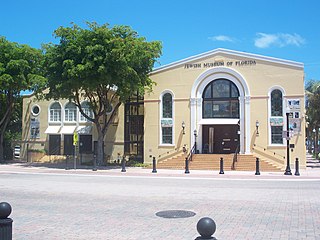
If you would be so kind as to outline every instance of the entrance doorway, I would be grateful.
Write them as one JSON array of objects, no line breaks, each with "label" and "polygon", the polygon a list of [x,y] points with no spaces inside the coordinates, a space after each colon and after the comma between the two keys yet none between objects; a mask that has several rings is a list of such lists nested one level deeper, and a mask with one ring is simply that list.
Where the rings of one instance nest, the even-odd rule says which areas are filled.
[{"label": "entrance doorway", "polygon": [[61,136],[59,135],[49,135],[49,155],[60,155],[61,151],[60,153],[61,141]]},{"label": "entrance doorway", "polygon": [[64,155],[74,155],[74,150],[73,139],[73,135],[71,134],[67,134],[69,135],[64,135]]},{"label": "entrance doorway", "polygon": [[217,154],[222,154],[235,153],[240,143],[239,141],[238,126],[237,124],[235,125],[202,125],[202,153]]}]

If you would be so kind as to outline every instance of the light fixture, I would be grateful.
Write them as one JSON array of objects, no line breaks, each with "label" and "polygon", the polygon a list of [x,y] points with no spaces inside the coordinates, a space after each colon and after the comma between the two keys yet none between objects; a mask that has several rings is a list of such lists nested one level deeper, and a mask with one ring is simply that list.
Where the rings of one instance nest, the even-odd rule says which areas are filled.
[{"label": "light fixture", "polygon": [[186,122],[182,121],[182,134],[185,134],[185,123]]},{"label": "light fixture", "polygon": [[196,142],[197,135],[197,131],[195,128],[194,133],[194,153],[197,154],[197,140]]},{"label": "light fixture", "polygon": [[259,133],[259,126],[260,124],[258,120],[256,120],[256,134],[258,137]]}]

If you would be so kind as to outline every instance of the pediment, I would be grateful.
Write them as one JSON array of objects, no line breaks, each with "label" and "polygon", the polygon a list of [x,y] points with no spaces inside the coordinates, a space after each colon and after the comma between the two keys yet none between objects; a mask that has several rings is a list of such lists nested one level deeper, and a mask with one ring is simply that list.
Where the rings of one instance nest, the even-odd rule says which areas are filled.
[{"label": "pediment", "polygon": [[231,50],[219,48],[217,49],[200,54],[183,59],[163,66],[154,69],[151,73],[152,74],[168,70],[179,67],[189,68],[206,67],[222,67],[218,64],[223,64],[224,67],[228,67],[226,62],[220,61],[210,62],[206,62],[205,60],[216,57],[221,56],[234,57],[239,58],[244,60],[240,61],[231,62],[229,63],[234,65],[239,64],[244,64],[253,65],[258,61],[275,64],[284,65],[297,68],[302,69],[304,68],[304,64],[299,62],[276,58],[255,54],[250,53]]}]

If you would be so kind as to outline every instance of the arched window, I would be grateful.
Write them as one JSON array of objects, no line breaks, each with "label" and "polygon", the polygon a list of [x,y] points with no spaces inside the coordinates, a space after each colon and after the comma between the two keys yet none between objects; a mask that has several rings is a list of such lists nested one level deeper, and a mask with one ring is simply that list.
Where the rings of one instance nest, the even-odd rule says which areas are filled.
[{"label": "arched window", "polygon": [[270,121],[271,125],[271,144],[283,144],[283,139],[282,135],[283,129],[283,100],[282,91],[278,89],[273,89],[270,95],[271,113],[271,117]]},{"label": "arched window", "polygon": [[[81,107],[84,113],[90,117],[92,118],[93,117],[93,113],[91,109],[90,108],[89,103],[86,101],[85,101],[81,103]],[[80,115],[80,121],[85,122],[87,122],[90,121],[81,114]]]},{"label": "arched window", "polygon": [[172,118],[172,95],[169,93],[165,93],[162,98],[162,118]]},{"label": "arched window", "polygon": [[53,103],[50,107],[50,110],[49,121],[54,122],[60,122],[61,120],[61,105],[57,102]]},{"label": "arched window", "polygon": [[229,80],[225,79],[219,79],[213,81],[206,86],[203,93],[203,118],[239,118],[239,93],[238,89],[234,83]]},{"label": "arched window", "polygon": [[75,104],[71,102],[70,102],[65,105],[65,121],[68,122],[72,122],[76,121],[77,117],[77,109]]},{"label": "arched window", "polygon": [[276,116],[280,116],[282,117],[283,110],[282,93],[279,89],[276,89],[271,92],[271,116],[275,117]]},{"label": "arched window", "polygon": [[162,95],[161,100],[161,107],[162,111],[161,116],[161,144],[173,144],[173,98],[171,93],[167,92]]}]

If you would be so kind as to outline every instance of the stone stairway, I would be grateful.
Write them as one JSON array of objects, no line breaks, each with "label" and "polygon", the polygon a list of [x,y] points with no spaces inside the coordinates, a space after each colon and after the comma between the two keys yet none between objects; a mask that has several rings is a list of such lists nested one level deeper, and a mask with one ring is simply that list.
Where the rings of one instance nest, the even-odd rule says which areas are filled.
[{"label": "stone stairway", "polygon": [[[234,154],[194,154],[192,160],[189,165],[190,170],[220,170],[220,158],[222,157],[224,161],[224,170],[227,171],[231,170],[233,159]],[[235,165],[235,170],[242,171],[256,171],[256,157],[253,155],[244,155],[238,154],[238,160]],[[172,158],[157,162],[157,168],[162,169],[185,169],[185,155]],[[282,169],[277,166],[273,165],[269,162],[263,159],[260,159],[260,171],[271,172],[276,172]]]},{"label": "stone stairway", "polygon": [[306,158],[306,167],[309,168],[320,168],[320,160],[315,159],[312,155],[313,154],[307,153]]}]

